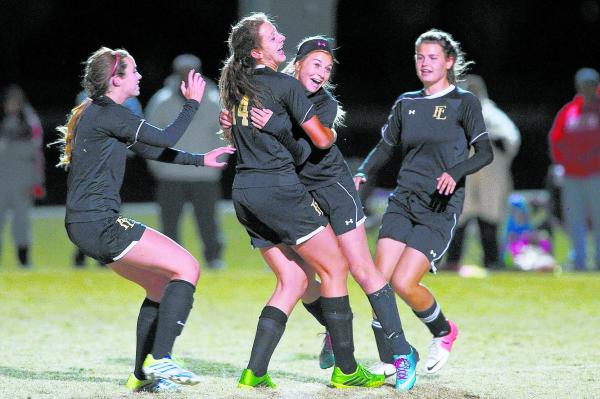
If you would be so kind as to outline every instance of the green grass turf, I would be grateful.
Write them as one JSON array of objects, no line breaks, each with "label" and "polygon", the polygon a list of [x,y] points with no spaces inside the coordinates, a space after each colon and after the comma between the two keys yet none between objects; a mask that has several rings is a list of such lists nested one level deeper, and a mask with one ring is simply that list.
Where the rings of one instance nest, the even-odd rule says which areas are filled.
[{"label": "green grass turf", "polygon": [[[322,328],[299,306],[290,318],[285,334],[272,359],[270,373],[280,388],[276,391],[239,391],[234,387],[248,359],[258,315],[274,285],[273,274],[267,270],[258,253],[250,248],[246,234],[231,214],[225,214],[223,220],[227,243],[225,257],[228,267],[221,271],[204,270],[197,291],[195,304],[185,330],[176,343],[175,353],[206,380],[171,396],[179,398],[372,398],[395,397],[428,398],[595,398],[600,391],[600,348],[598,344],[600,273],[579,274],[495,273],[484,279],[464,279],[451,272],[426,277],[425,283],[435,294],[446,315],[459,325],[460,334],[448,364],[439,374],[430,376],[420,372],[416,386],[410,394],[397,393],[389,386],[378,389],[338,391],[326,387],[331,371],[318,369],[318,356]],[[132,396],[122,387],[133,362],[136,316],[144,294],[141,289],[90,261],[84,270],[74,270],[70,265],[73,248],[68,241],[60,217],[36,219],[34,227],[33,271],[23,271],[16,266],[9,236],[6,231],[0,276],[0,398],[111,398]],[[371,331],[368,301],[355,283],[350,282],[350,293],[354,316],[355,353],[358,360],[368,365],[378,359]],[[400,312],[408,338],[425,357],[430,338],[428,332],[407,307],[399,301]],[[186,218],[184,225],[185,246],[197,257],[200,253],[190,218]],[[130,214],[151,226],[157,226],[156,217]],[[475,262],[477,254],[470,243],[467,261]]]}]

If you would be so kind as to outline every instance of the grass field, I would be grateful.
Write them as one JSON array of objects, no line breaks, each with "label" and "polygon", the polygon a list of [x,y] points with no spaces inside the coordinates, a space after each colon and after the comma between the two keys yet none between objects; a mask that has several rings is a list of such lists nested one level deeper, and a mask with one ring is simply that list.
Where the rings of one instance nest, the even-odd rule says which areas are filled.
[{"label": "grass field", "polygon": [[[420,372],[414,390],[407,394],[398,393],[388,386],[378,389],[337,391],[327,387],[330,371],[319,370],[317,362],[321,328],[300,306],[290,318],[285,334],[272,359],[270,373],[280,387],[275,391],[239,391],[234,387],[248,359],[258,315],[273,286],[274,278],[264,265],[258,253],[250,249],[247,236],[231,214],[226,214],[224,222],[228,245],[225,257],[228,267],[222,271],[203,271],[192,312],[184,332],[176,343],[175,352],[189,367],[205,377],[204,383],[164,397],[189,398],[378,398],[391,397],[428,398],[600,398],[600,345],[597,338],[600,325],[600,273],[573,274],[496,273],[484,279],[464,279],[451,272],[427,277],[425,283],[432,289],[447,315],[459,325],[460,335],[448,364],[438,375],[430,376]],[[90,261],[85,270],[74,270],[70,265],[73,248],[67,240],[61,217],[51,216],[36,219],[34,227],[35,246],[33,255],[35,266],[30,272],[16,268],[9,236],[6,231],[0,276],[0,398],[116,398],[133,396],[122,387],[133,363],[136,316],[143,297],[142,290]],[[350,282],[357,359],[367,365],[378,360],[371,330],[368,302],[356,284]],[[398,304],[408,338],[425,356],[430,338],[428,332],[403,303]],[[200,254],[190,221],[185,219],[185,245],[196,255]],[[127,214],[150,225],[157,226],[155,216]],[[473,261],[477,253],[472,249],[469,255]]]}]

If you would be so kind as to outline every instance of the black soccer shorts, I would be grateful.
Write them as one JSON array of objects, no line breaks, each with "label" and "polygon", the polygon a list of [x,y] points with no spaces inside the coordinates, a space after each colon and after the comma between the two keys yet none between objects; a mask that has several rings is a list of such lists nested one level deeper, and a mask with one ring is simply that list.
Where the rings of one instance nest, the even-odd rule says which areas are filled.
[{"label": "black soccer shorts", "polygon": [[146,228],[145,225],[132,219],[121,216],[117,216],[96,221],[84,222],[76,222],[66,224],[66,229],[70,240],[86,255],[95,259],[104,264],[108,264],[118,260],[125,256],[130,249],[134,247],[141,238]]},{"label": "black soccer shorts", "polygon": [[436,273],[436,262],[442,258],[449,246],[457,224],[459,214],[448,212],[435,212],[413,193],[401,192],[396,192],[388,199],[388,206],[382,220],[382,226],[379,233],[379,238],[390,238],[403,243],[408,247],[418,250],[426,256],[431,265],[431,272]]},{"label": "black soccer shorts", "polygon": [[271,187],[245,188],[233,188],[232,197],[237,218],[247,231],[251,239],[251,244],[256,248],[264,248],[283,243],[289,245],[297,245],[306,241],[324,229],[328,222],[318,204],[310,195],[302,184]]},{"label": "black soccer shorts", "polygon": [[310,191],[310,193],[316,200],[320,207],[328,218],[336,237],[354,229],[366,220],[362,204],[351,177],[347,176],[342,178],[334,184],[319,188]]}]

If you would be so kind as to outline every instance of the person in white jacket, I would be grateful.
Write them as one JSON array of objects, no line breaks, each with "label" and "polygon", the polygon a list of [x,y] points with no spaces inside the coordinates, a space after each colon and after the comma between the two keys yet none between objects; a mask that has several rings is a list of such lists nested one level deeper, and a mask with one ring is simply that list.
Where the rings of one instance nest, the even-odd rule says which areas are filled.
[{"label": "person in white jacket", "polygon": [[488,96],[486,85],[481,76],[471,74],[466,76],[460,86],[476,95],[481,102],[484,121],[488,130],[494,153],[494,159],[491,164],[466,178],[466,192],[463,212],[459,220],[459,224],[447,253],[446,269],[457,269],[459,264],[465,239],[466,226],[475,219],[478,224],[484,257],[483,264],[486,268],[492,269],[501,268],[502,264],[499,256],[498,233],[498,228],[502,223],[506,214],[507,199],[513,188],[513,184],[511,172],[511,164],[519,149],[521,141],[519,129],[513,122]]},{"label": "person in white jacket", "polygon": [[[187,168],[179,165],[148,161],[148,168],[157,181],[155,198],[160,208],[161,231],[177,242],[181,243],[180,229],[184,205],[189,202],[193,207],[197,229],[203,243],[203,253],[208,269],[216,269],[224,267],[222,256],[224,243],[217,206],[222,196],[220,180],[222,171],[212,168]],[[201,71],[201,61],[197,56],[190,54],[182,54],[174,58],[172,66],[173,74],[166,78],[164,86],[151,97],[144,112],[148,122],[162,129],[176,117],[185,100],[178,89],[182,76],[186,77],[190,69]],[[188,128],[177,144],[178,148],[193,152],[204,152],[226,144],[217,134],[220,128],[218,117],[220,111],[218,86],[205,77],[206,85],[204,99]]]}]

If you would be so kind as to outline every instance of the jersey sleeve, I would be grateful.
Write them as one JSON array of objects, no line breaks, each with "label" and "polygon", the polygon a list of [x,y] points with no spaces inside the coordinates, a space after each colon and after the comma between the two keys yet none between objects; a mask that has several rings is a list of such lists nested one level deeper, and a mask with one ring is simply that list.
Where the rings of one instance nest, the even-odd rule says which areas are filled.
[{"label": "jersey sleeve", "polygon": [[204,166],[204,154],[195,154],[173,148],[168,148],[153,146],[141,142],[137,142],[128,148],[135,153],[145,159],[149,160],[153,160],[166,163],[185,165]]},{"label": "jersey sleeve", "polygon": [[297,123],[301,125],[315,115],[315,109],[314,105],[305,94],[301,85],[295,78],[289,77],[290,78],[285,80],[285,86],[281,98],[292,118],[296,120]]},{"label": "jersey sleeve", "polygon": [[478,140],[489,140],[488,133],[485,123],[480,102],[473,94],[469,93],[463,98],[463,109],[461,121],[469,146],[471,146]]},{"label": "jersey sleeve", "polygon": [[263,127],[261,131],[271,135],[277,139],[290,153],[294,159],[294,163],[297,165],[303,164],[308,158],[310,156],[311,150],[310,144],[303,138],[295,139],[286,116],[278,115],[274,113]]},{"label": "jersey sleeve", "polygon": [[402,117],[401,112],[402,108],[401,104],[402,100],[402,96],[398,98],[392,109],[390,113],[386,122],[381,129],[381,137],[388,145],[392,146],[396,146],[400,145],[401,137],[402,123]]},{"label": "jersey sleeve", "polygon": [[337,116],[338,108],[338,102],[331,98],[329,98],[323,103],[317,105],[316,110],[316,114],[323,125],[329,128],[332,128],[335,120]]},{"label": "jersey sleeve", "polygon": [[468,175],[476,172],[493,161],[493,152],[488,133],[485,125],[479,100],[470,93],[465,98],[462,121],[463,128],[469,145],[474,148],[474,154],[467,159],[450,168],[447,172],[457,182]]},{"label": "jersey sleeve", "polygon": [[357,175],[361,175],[367,178],[371,174],[375,173],[393,157],[396,147],[400,145],[401,131],[401,95],[392,108],[385,124],[381,129],[381,139],[377,145],[371,151],[357,170]]},{"label": "jersey sleeve", "polygon": [[103,131],[112,136],[131,145],[139,141],[143,143],[159,147],[172,147],[182,136],[192,120],[199,106],[198,102],[194,100],[186,100],[181,112],[178,116],[170,125],[163,129],[161,129],[148,123],[145,119],[141,119],[133,114],[129,109],[115,104],[107,106],[104,110],[98,117],[98,128]]}]

